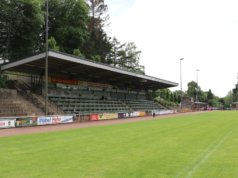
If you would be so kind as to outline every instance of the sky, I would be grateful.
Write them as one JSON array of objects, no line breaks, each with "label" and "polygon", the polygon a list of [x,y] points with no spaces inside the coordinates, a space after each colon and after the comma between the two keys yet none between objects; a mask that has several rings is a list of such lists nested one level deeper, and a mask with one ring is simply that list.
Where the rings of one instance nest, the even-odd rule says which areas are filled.
[{"label": "sky", "polygon": [[171,90],[178,90],[181,88],[180,81],[180,59],[185,58],[181,61],[182,75],[182,91],[187,90],[187,83],[191,81],[196,81],[203,91],[208,91],[210,88],[216,96],[222,97],[226,96],[228,92],[234,88],[237,82],[238,68],[238,1],[236,0],[104,0],[108,6],[109,20],[110,24],[106,30],[110,37],[116,36],[119,41],[124,42],[134,42],[141,52],[140,63],[145,66],[145,74],[178,83],[178,87],[171,88]]}]

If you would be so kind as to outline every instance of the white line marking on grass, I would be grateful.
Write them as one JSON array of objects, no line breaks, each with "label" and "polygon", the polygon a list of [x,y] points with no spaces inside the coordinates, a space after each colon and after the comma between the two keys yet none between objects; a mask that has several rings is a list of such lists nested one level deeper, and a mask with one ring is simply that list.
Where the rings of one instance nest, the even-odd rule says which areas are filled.
[{"label": "white line marking on grass", "polygon": [[206,162],[209,157],[213,154],[222,143],[224,143],[224,142],[232,132],[231,130],[230,132],[229,132],[220,139],[219,140],[217,143],[212,146],[214,148],[208,149],[208,152],[201,158],[199,162],[196,162],[198,163],[194,165],[185,177],[187,178],[191,178],[195,171],[197,171],[200,166],[201,168],[202,163],[203,165],[205,161]]}]

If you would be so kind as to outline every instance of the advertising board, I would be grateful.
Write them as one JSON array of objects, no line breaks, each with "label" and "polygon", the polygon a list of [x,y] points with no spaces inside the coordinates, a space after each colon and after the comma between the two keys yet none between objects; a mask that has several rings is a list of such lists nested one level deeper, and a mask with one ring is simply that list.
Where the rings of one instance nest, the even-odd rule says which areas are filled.
[{"label": "advertising board", "polygon": [[152,111],[146,111],[146,116],[152,116]]},{"label": "advertising board", "polygon": [[15,127],[15,119],[0,119],[0,128],[8,128]]},{"label": "advertising board", "polygon": [[16,118],[16,127],[22,127],[33,126],[37,125],[37,117],[22,117],[20,118]]},{"label": "advertising board", "polygon": [[73,116],[60,116],[61,120],[60,124],[61,123],[72,123],[73,121]]},{"label": "advertising board", "polygon": [[139,116],[141,117],[146,116],[146,113],[144,112],[139,112]]},{"label": "advertising board", "polygon": [[79,121],[82,122],[86,122],[90,120],[90,115],[80,115],[79,117]]},{"label": "advertising board", "polygon": [[105,113],[103,114],[99,114],[99,120],[104,120],[113,119],[117,119],[118,118],[118,114],[116,113]]},{"label": "advertising board", "polygon": [[130,115],[129,113],[118,113],[118,118],[121,119],[127,118],[131,116]]},{"label": "advertising board", "polygon": [[161,115],[168,114],[172,114],[176,112],[173,110],[154,110],[153,113],[154,111],[155,115]]},{"label": "advertising board", "polygon": [[43,117],[38,117],[37,121],[37,125],[45,125],[52,124],[52,117],[47,116],[49,117],[41,116]]},{"label": "advertising board", "polygon": [[51,116],[52,122],[52,124],[60,124],[61,122],[61,116],[56,116],[58,115],[55,116]]},{"label": "advertising board", "polygon": [[139,111],[136,111],[132,112],[130,116],[133,117],[139,117],[140,116],[140,112]]},{"label": "advertising board", "polygon": [[72,123],[73,121],[73,116],[65,116],[55,115],[55,116],[39,117],[38,117],[37,121],[37,125],[42,125],[55,124],[68,123]]},{"label": "advertising board", "polygon": [[99,120],[99,115],[97,114],[91,114],[90,117],[90,121],[95,121]]}]

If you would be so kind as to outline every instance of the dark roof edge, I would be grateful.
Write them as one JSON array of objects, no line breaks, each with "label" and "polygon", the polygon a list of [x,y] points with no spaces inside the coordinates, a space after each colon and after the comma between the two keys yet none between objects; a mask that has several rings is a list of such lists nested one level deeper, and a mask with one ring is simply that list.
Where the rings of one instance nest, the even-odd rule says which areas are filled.
[{"label": "dark roof edge", "polygon": [[[147,80],[149,80],[163,83],[169,85],[173,86],[177,86],[178,85],[177,83],[165,80],[150,76],[136,73],[134,72],[119,68],[113,67],[109,65],[97,62],[90,60],[89,60],[75,56],[59,52],[51,51],[49,52],[49,56],[58,58],[71,61],[72,62],[80,63],[83,64],[96,67],[97,68],[99,68],[112,71],[115,72],[132,76]],[[75,60],[76,59],[78,60]]]},{"label": "dark roof edge", "polygon": [[4,63],[1,67],[1,70],[6,70],[11,68],[14,67],[27,63],[41,59],[45,57],[45,53],[46,52],[42,53],[26,58],[12,62],[5,64]]},{"label": "dark roof edge", "polygon": [[[109,65],[94,61],[83,58],[76,56],[60,52],[51,50],[48,52],[49,56],[49,57],[53,57],[69,61],[95,67],[98,68],[115,72],[140,78],[146,80],[148,80],[163,83],[172,87],[178,86],[178,83],[173,82],[150,76],[136,73],[134,72],[119,68],[113,67]],[[4,64],[1,66],[1,70],[5,70],[27,63],[41,59],[43,59],[45,56],[45,52],[38,54],[21,60],[15,61],[11,63]]]}]

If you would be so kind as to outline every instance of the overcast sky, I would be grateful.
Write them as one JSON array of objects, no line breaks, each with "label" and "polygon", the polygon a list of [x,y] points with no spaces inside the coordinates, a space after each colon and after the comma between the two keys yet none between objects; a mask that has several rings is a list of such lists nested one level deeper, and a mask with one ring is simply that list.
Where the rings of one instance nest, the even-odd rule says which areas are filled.
[{"label": "overcast sky", "polygon": [[[182,62],[182,72],[183,90],[187,90],[187,83],[191,81],[197,81],[197,72],[198,74],[198,84],[204,92],[211,89],[214,94],[220,97],[224,97],[230,90],[232,90],[237,82],[238,64],[238,0],[105,0],[105,3],[108,5],[111,24],[107,30],[111,36],[116,36],[120,42],[135,42],[139,50],[142,50],[141,59],[141,64],[145,66],[145,70],[146,74],[159,78],[175,82],[180,83],[180,58],[185,58]],[[171,90],[180,89],[179,86]],[[198,68],[200,71],[196,72]]]}]

